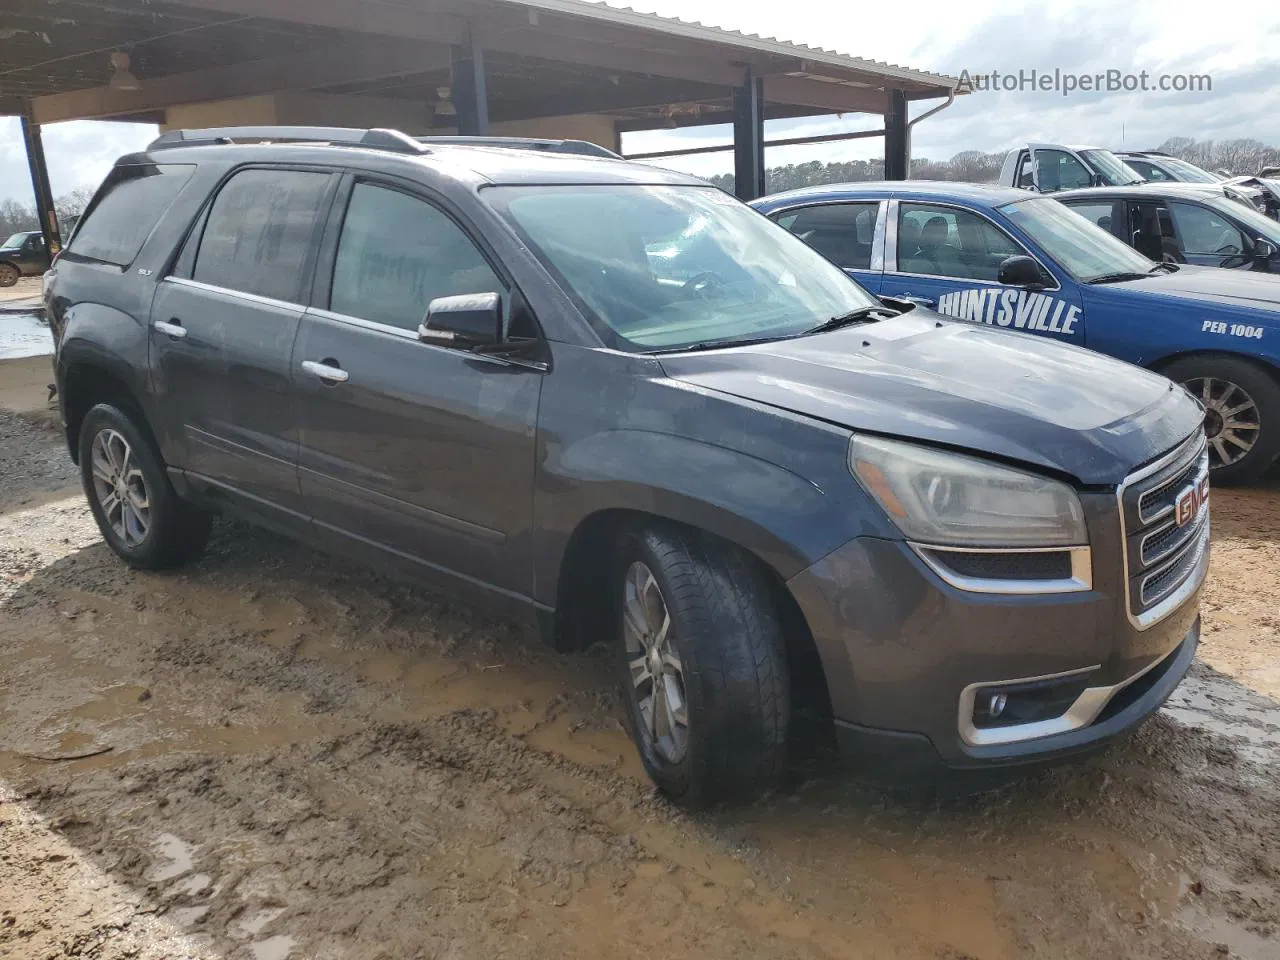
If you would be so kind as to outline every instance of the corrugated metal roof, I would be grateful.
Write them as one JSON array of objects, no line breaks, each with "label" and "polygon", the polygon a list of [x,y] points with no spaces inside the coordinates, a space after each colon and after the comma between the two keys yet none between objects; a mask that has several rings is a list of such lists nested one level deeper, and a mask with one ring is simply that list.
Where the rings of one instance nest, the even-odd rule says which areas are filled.
[{"label": "corrugated metal roof", "polygon": [[498,0],[498,2],[526,8],[656,31],[689,39],[738,47],[781,56],[797,57],[810,61],[881,76],[887,80],[936,87],[946,90],[953,89],[958,83],[957,79],[945,75],[847,55],[828,49],[704,24],[700,22],[638,11],[633,8],[595,0]]}]

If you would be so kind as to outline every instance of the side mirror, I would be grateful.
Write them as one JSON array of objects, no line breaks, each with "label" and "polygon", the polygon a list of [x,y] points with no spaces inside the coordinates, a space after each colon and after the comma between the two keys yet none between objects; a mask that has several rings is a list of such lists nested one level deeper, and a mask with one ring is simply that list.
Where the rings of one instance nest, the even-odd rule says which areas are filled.
[{"label": "side mirror", "polygon": [[1040,287],[1044,285],[1044,278],[1039,265],[1033,258],[1023,255],[1016,255],[1008,258],[1000,264],[997,280],[1001,284],[1020,287]]},{"label": "side mirror", "polygon": [[1269,241],[1263,238],[1257,238],[1254,244],[1253,253],[1255,260],[1264,261],[1268,261],[1274,257],[1277,251],[1275,246]]},{"label": "side mirror", "polygon": [[418,334],[420,341],[465,349],[496,345],[502,341],[502,304],[500,295],[496,293],[458,295],[436,298],[430,302],[424,322],[419,327]]}]

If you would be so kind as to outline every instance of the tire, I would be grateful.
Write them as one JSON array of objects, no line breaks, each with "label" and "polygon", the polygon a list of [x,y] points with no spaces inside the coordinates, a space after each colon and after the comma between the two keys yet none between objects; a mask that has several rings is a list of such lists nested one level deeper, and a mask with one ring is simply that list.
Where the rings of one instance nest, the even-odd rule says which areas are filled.
[{"label": "tire", "polygon": [[[1211,477],[1214,484],[1228,485],[1255,481],[1270,467],[1280,452],[1280,384],[1275,373],[1244,358],[1229,356],[1194,356],[1177,360],[1160,372],[1181,384],[1207,407],[1206,432],[1209,438]],[[1252,443],[1247,451],[1240,448],[1244,443]]]},{"label": "tire", "polygon": [[14,264],[7,263],[0,263],[0,288],[14,286],[21,277],[21,271]]},{"label": "tire", "polygon": [[[106,403],[93,406],[83,418],[79,433],[79,459],[82,481],[91,510],[105,541],[115,553],[133,568],[151,570],[177,567],[199,556],[209,537],[213,516],[180,499],[170,482],[162,460],[149,435],[133,412]],[[124,479],[116,483],[122,467]]]},{"label": "tire", "polygon": [[[659,525],[627,534],[619,544],[612,570],[617,640],[628,726],[647,774],[671,800],[689,808],[705,808],[721,802],[745,802],[772,786],[783,772],[790,707],[790,686],[783,630],[771,597],[770,586],[752,558],[691,531]],[[658,662],[664,679],[660,685],[653,681]]]}]

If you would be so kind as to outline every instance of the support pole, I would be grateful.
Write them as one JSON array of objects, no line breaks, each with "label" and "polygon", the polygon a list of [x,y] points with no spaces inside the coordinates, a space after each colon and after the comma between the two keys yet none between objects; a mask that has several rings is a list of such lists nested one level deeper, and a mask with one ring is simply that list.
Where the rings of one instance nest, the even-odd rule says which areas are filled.
[{"label": "support pole", "polygon": [[20,117],[20,124],[26,151],[38,222],[44,237],[46,247],[51,257],[61,251],[61,238],[44,154],[40,127],[31,118],[28,111]]},{"label": "support pole", "polygon": [[909,148],[908,103],[905,90],[889,90],[889,102],[885,117],[885,180],[907,180],[909,173]]},{"label": "support pole", "polygon": [[469,39],[466,45],[453,46],[451,98],[456,112],[458,134],[464,136],[487,136],[489,131],[489,117],[487,97],[487,86],[483,53],[477,44]]},{"label": "support pole", "polygon": [[733,98],[735,177],[735,192],[738,198],[744,201],[753,200],[765,194],[764,131],[764,104],[763,80],[755,78],[748,72],[744,84],[735,91]]}]

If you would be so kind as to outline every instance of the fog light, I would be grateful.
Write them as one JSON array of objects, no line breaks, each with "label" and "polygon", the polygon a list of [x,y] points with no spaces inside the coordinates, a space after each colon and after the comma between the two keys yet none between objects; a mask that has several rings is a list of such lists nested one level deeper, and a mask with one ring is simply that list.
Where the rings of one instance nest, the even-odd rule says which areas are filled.
[{"label": "fog light", "polygon": [[988,716],[992,718],[998,718],[1003,714],[1008,702],[1008,697],[1005,693],[991,694],[988,705]]}]

